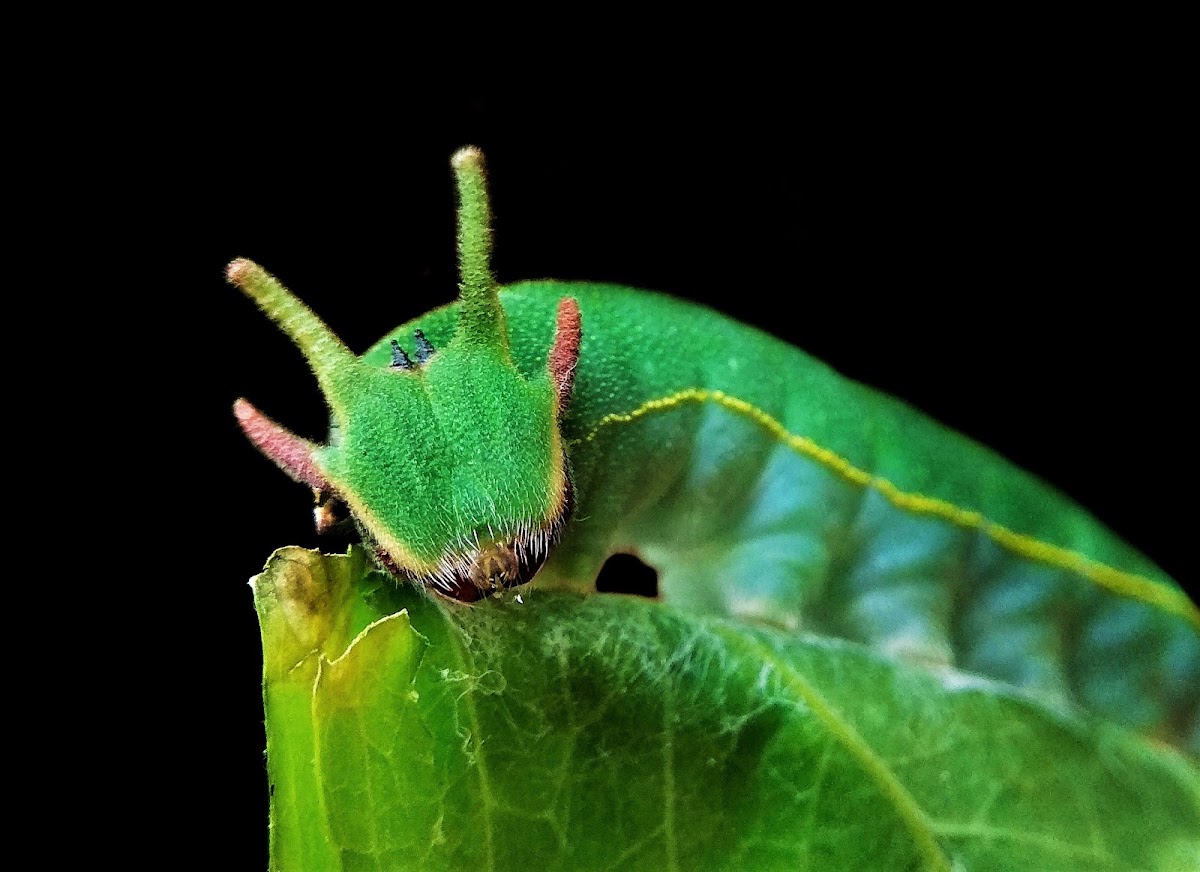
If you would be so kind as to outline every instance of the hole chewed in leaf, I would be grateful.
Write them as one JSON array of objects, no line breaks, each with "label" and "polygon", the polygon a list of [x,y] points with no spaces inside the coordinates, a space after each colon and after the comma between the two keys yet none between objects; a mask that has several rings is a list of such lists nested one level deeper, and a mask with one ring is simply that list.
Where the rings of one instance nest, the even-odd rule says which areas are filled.
[{"label": "hole chewed in leaf", "polygon": [[613,554],[604,564],[596,580],[596,588],[598,592],[620,593],[646,597],[655,599],[659,597],[658,575],[656,571],[632,554]]}]

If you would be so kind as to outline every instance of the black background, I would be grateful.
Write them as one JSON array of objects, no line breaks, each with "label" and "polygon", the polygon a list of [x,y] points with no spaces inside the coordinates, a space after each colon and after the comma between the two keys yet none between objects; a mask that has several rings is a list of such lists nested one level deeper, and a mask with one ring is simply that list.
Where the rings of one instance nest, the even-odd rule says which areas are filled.
[{"label": "black background", "polygon": [[168,253],[169,263],[151,281],[128,279],[135,307],[163,319],[152,340],[178,388],[165,398],[185,422],[137,462],[162,492],[142,506],[149,523],[180,517],[154,536],[165,553],[195,555],[183,582],[157,587],[153,604],[172,616],[161,634],[162,656],[183,663],[172,682],[182,712],[144,729],[185,734],[193,752],[163,774],[165,794],[212,795],[190,819],[205,834],[192,849],[249,858],[235,868],[265,868],[266,801],[257,627],[246,580],[278,545],[316,545],[309,495],[248,446],[229,409],[240,395],[306,437],[324,436],[324,406],[298,352],[223,277],[223,265],[238,255],[259,261],[315,309],[355,350],[454,294],[452,151],[473,142],[488,156],[496,218],[496,271],[501,281],[543,277],[601,280],[661,290],[699,301],[785,338],[855,378],[902,397],[1057,484],[1186,583],[1183,516],[1172,507],[1179,491],[1194,486],[1186,419],[1195,394],[1190,355],[1194,321],[1181,313],[1177,268],[1185,237],[1175,214],[1180,120],[1113,65],[1092,70],[1052,69],[1031,77],[1004,66],[955,76],[900,68],[750,88],[646,86],[603,93],[430,89],[409,84],[365,93],[282,77],[229,99],[189,101],[131,139],[125,165],[137,168],[143,217],[132,245]]}]

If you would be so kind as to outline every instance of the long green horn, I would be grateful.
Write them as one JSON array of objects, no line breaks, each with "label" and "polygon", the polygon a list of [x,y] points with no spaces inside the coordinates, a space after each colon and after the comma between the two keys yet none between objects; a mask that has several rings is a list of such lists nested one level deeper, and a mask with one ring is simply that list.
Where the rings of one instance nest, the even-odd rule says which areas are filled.
[{"label": "long green horn", "polygon": [[490,268],[492,241],[491,218],[483,155],[477,147],[469,146],[457,151],[452,159],[459,196],[458,221],[458,244],[461,306],[457,334],[473,344],[481,344],[507,351],[508,333],[498,295],[498,288]]},{"label": "long green horn", "polygon": [[243,291],[301,350],[328,398],[334,394],[332,378],[335,371],[355,364],[358,359],[325,324],[306,306],[272,276],[254,262],[238,258],[227,266],[226,275],[228,280]]}]

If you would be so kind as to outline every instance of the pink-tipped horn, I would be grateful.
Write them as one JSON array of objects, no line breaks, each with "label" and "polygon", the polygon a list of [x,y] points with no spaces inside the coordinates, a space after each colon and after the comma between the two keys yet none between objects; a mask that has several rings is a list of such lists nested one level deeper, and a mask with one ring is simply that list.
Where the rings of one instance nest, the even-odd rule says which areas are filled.
[{"label": "pink-tipped horn", "polygon": [[571,397],[582,336],[581,331],[581,319],[577,301],[569,297],[560,301],[557,314],[556,328],[553,342],[548,358],[547,366],[556,390],[560,412],[567,408]]},{"label": "pink-tipped horn", "polygon": [[240,398],[234,404],[233,411],[242,430],[254,445],[294,480],[326,493],[331,490],[329,482],[315,464],[313,454],[317,446],[268,418],[244,398]]}]

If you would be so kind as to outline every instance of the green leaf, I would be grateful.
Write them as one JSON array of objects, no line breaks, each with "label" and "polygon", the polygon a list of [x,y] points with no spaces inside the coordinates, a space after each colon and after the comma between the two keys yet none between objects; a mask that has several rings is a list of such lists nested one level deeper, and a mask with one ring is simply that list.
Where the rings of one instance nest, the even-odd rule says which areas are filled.
[{"label": "green leaf", "polygon": [[1192,760],[1087,714],[1054,711],[1003,686],[958,674],[904,666],[860,646],[685,615],[657,602],[632,597],[529,591],[522,598],[458,607],[434,601],[373,571],[359,549],[337,557],[291,548],[277,552],[254,584],[264,643],[264,681],[271,788],[271,863],[275,870],[503,870],[1044,869],[1067,870],[1200,868],[1200,772]]}]

